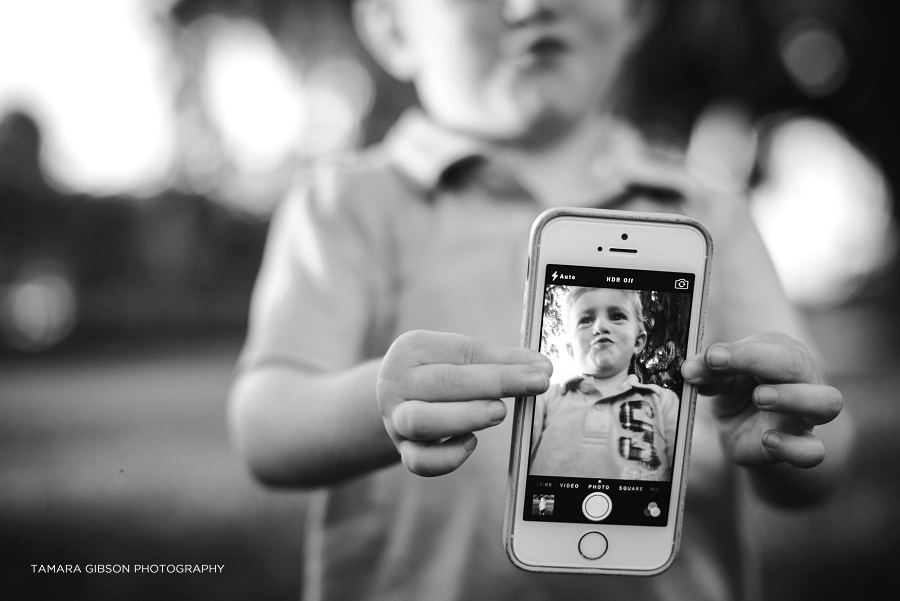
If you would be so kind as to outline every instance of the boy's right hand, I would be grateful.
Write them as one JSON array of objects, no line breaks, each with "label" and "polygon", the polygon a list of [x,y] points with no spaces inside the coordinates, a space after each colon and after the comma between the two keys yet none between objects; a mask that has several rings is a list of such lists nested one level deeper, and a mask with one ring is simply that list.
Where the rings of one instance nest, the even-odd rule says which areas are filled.
[{"label": "boy's right hand", "polygon": [[499,398],[540,394],[548,389],[552,365],[546,357],[530,349],[493,346],[464,335],[424,331],[411,331],[397,338],[383,359],[376,386],[377,399],[386,429],[396,446],[403,462],[411,472],[423,476],[443,475],[457,469],[474,450],[477,440],[472,432],[499,424],[506,416],[506,406]]}]

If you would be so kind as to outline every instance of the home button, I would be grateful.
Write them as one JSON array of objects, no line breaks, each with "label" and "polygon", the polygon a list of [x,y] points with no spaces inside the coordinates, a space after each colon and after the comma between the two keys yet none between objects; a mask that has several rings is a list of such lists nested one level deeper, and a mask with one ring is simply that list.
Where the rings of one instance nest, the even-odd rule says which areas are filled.
[{"label": "home button", "polygon": [[580,538],[578,545],[578,549],[582,556],[589,560],[594,560],[598,559],[604,555],[608,548],[608,542],[605,536],[598,532],[588,532]]}]

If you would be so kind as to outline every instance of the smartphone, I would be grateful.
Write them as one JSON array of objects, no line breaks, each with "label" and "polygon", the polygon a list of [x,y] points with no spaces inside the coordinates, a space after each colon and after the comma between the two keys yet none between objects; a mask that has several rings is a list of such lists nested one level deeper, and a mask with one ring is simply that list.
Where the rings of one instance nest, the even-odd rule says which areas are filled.
[{"label": "smartphone", "polygon": [[679,375],[682,361],[700,349],[712,254],[712,239],[703,224],[683,216],[590,209],[552,209],[539,216],[532,227],[522,330],[523,344],[544,354],[555,364],[550,389],[542,395],[516,398],[505,525],[505,548],[513,564],[530,571],[635,575],[655,575],[667,569],[675,559],[679,544],[696,390]]}]

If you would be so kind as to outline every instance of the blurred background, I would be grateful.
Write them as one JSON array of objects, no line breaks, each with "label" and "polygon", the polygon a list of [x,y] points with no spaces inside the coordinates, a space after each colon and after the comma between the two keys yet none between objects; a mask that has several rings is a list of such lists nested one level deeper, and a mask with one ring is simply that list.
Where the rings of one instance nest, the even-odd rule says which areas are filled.
[{"label": "blurred background", "polygon": [[[266,491],[254,484],[227,444],[223,408],[246,322],[249,297],[264,245],[268,216],[289,185],[317,159],[377,141],[414,95],[375,68],[352,35],[349,0],[0,0],[0,595],[4,598],[298,598],[306,493]],[[672,3],[641,54],[622,109],[662,151],[684,156],[693,174],[721,191],[744,191],[789,294],[808,316],[816,338],[859,428],[860,459],[854,476],[828,504],[798,512],[747,507],[756,542],[763,549],[766,599],[894,599],[900,584],[900,520],[890,500],[900,493],[899,389],[900,271],[895,220],[900,177],[899,3],[889,0],[682,0]],[[30,564],[99,564],[196,563],[226,565],[223,575],[34,575]]]}]

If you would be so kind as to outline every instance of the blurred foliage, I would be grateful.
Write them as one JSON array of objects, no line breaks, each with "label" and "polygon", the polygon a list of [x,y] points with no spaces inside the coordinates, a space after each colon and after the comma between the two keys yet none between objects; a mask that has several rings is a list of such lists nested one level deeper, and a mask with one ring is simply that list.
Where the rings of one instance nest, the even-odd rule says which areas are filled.
[{"label": "blurred foliage", "polygon": [[559,351],[554,344],[549,343],[550,338],[561,336],[565,331],[563,309],[562,311],[563,302],[571,287],[563,285],[552,285],[545,288],[543,304],[543,313],[541,339],[541,350],[547,355],[554,358],[559,358]]},{"label": "blurred foliage", "polygon": [[687,294],[652,291],[639,291],[644,311],[644,322],[647,333],[647,342],[643,350],[634,359],[632,369],[638,376],[641,382],[654,384],[678,391],[680,391],[683,380],[680,371],[681,365],[685,358],[690,314],[691,295]]}]

